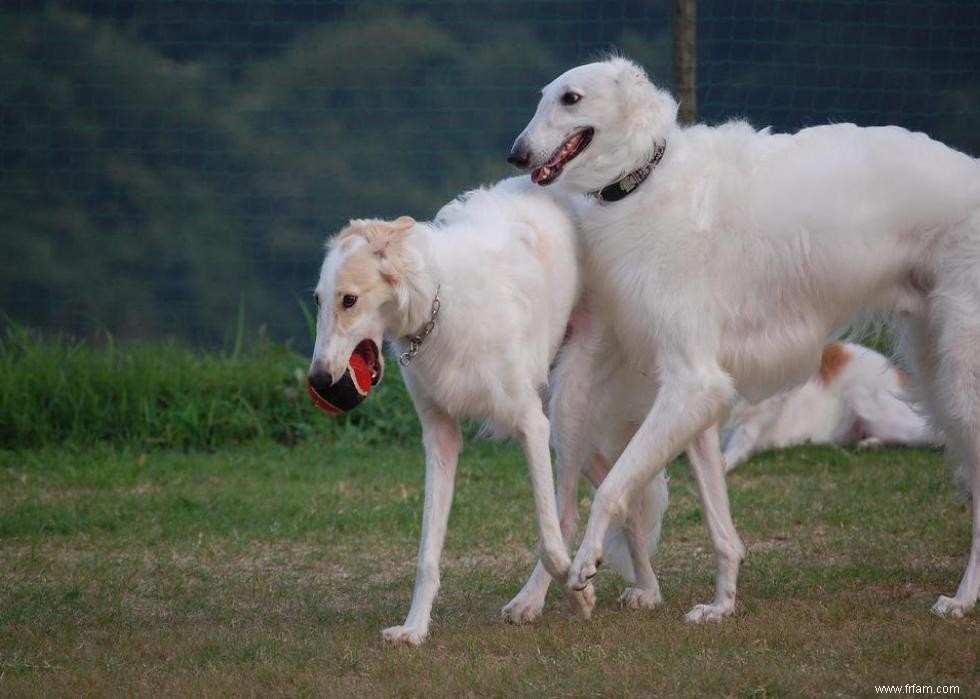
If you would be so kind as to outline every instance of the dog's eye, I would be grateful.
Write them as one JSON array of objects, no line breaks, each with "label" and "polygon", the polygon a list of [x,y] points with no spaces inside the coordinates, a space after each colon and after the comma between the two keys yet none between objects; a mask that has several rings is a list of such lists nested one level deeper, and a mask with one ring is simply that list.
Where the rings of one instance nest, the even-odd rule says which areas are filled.
[{"label": "dog's eye", "polygon": [[313,296],[316,307],[319,309],[321,305],[321,301],[319,293],[314,293]]},{"label": "dog's eye", "polygon": [[351,308],[356,304],[357,300],[357,296],[350,294],[345,294],[342,299],[342,306],[345,308]]},{"label": "dog's eye", "polygon": [[562,104],[568,106],[574,105],[580,101],[583,96],[573,91],[568,91],[562,95],[561,100]]}]

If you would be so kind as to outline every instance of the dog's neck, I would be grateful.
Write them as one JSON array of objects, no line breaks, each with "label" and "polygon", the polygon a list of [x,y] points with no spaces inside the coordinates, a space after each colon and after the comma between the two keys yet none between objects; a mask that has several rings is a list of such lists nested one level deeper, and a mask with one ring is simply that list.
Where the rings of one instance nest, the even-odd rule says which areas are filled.
[{"label": "dog's neck", "polygon": [[602,202],[616,202],[626,197],[636,190],[650,175],[660,162],[665,152],[667,144],[666,140],[655,142],[651,158],[638,168],[629,172],[619,179],[602,188],[588,193],[593,197]]}]

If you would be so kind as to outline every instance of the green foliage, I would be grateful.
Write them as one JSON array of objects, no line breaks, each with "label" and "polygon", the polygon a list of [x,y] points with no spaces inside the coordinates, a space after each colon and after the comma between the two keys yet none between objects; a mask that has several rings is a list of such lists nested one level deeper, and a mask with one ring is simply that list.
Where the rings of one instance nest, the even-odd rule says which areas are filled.
[{"label": "green foliage", "polygon": [[5,160],[0,168],[0,217],[7,222],[0,244],[0,304],[37,327],[69,329],[88,336],[104,326],[125,337],[158,337],[173,325],[177,313],[186,337],[215,341],[213,328],[225,328],[244,290],[251,299],[258,317],[272,314],[266,295],[258,293],[256,268],[241,243],[239,213],[222,196],[222,182],[213,172],[241,170],[245,163],[236,157],[221,112],[215,110],[212,77],[206,68],[169,61],[106,24],[51,6],[41,14],[0,15],[0,96],[4,118],[0,138]]},{"label": "green foliage", "polygon": [[[425,220],[458,192],[512,173],[504,158],[511,140],[530,111],[535,90],[582,50],[571,25],[556,25],[527,3],[509,2],[481,8],[396,2],[317,3],[315,14],[295,21],[289,13],[307,11],[309,3],[279,3],[283,8],[203,2],[182,7],[180,23],[158,3],[120,3],[109,5],[88,3],[0,9],[0,212],[0,309],[32,327],[91,338],[107,327],[119,338],[155,339],[175,335],[196,345],[225,346],[232,340],[225,333],[245,299],[249,331],[264,323],[274,338],[303,338],[302,319],[290,311],[314,281],[324,238],[352,217],[412,215]],[[592,38],[598,47],[614,43],[624,29],[617,23]],[[543,26],[552,34],[545,43],[537,33]]]},{"label": "green foliage", "polygon": [[58,444],[83,445],[102,442],[150,447],[213,448],[232,443],[271,441],[292,444],[316,434],[331,440],[351,438],[373,443],[411,438],[417,433],[417,420],[398,371],[389,371],[385,379],[356,411],[336,418],[314,408],[305,391],[305,370],[308,360],[284,346],[260,339],[253,350],[240,351],[240,341],[230,353],[194,351],[174,341],[156,344],[134,343],[118,347],[110,335],[98,349],[88,342],[60,339],[46,340],[13,325],[0,338],[0,445],[11,450]]},{"label": "green foliage", "polygon": [[[566,68],[618,49],[642,63],[660,85],[671,85],[671,3],[633,0],[470,3],[427,0],[285,0],[245,3],[207,1],[175,3],[85,0],[80,2],[4,3],[0,14],[0,310],[34,328],[92,338],[108,327],[120,339],[177,337],[195,346],[228,347],[236,341],[229,328],[243,330],[247,341],[263,323],[276,340],[304,338],[304,320],[293,311],[315,281],[324,239],[352,217],[412,215],[424,220],[459,192],[514,173],[503,158],[531,113],[540,87]],[[699,3],[699,114],[710,123],[738,115],[782,131],[826,122],[895,123],[924,131],[970,153],[980,153],[980,45],[975,40],[978,17],[972,3],[953,0],[913,3],[820,3],[804,0],[765,3],[751,13],[732,0]]]}]

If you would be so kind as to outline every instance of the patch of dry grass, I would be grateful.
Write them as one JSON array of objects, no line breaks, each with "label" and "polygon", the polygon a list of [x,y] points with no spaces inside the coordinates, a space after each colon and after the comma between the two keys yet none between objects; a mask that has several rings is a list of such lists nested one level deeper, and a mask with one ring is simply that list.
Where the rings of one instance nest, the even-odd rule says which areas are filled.
[{"label": "patch of dry grass", "polygon": [[866,453],[814,448],[764,455],[730,477],[734,514],[749,551],[740,582],[740,605],[734,618],[720,625],[693,627],[681,622],[685,610],[711,596],[713,561],[692,482],[683,463],[672,466],[671,507],[657,564],[667,603],[653,612],[623,612],[614,606],[623,583],[607,571],[598,577],[599,606],[589,623],[574,619],[554,592],[544,619],[528,627],[513,628],[498,621],[498,610],[520,586],[533,561],[533,512],[523,461],[512,448],[483,443],[464,453],[432,637],[422,649],[390,648],[381,643],[379,630],[404,618],[411,591],[421,500],[422,458],[416,449],[243,448],[217,454],[135,453],[123,449],[0,455],[0,695],[7,696],[678,696],[873,696],[875,684],[960,685],[962,696],[980,696],[980,622],[976,616],[957,621],[934,618],[927,611],[937,594],[955,589],[969,543],[968,507],[955,493],[937,453],[893,450]]}]

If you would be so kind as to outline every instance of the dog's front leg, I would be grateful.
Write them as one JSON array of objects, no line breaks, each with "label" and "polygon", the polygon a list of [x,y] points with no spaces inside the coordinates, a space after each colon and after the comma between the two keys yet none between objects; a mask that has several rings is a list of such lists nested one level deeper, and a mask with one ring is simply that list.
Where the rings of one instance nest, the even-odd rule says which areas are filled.
[{"label": "dog's front leg", "polygon": [[[666,502],[659,500],[659,492],[651,489],[652,484],[640,489],[630,506],[622,532],[629,550],[634,576],[634,584],[624,590],[618,601],[619,606],[630,609],[654,609],[662,603],[663,599],[658,580],[652,566],[648,545],[648,537],[658,536]],[[651,526],[651,518],[658,522],[655,527]],[[666,489],[666,481],[662,483]]]},{"label": "dog's front leg", "polygon": [[[605,535],[611,524],[620,524],[624,521],[631,498],[642,487],[699,434],[716,423],[734,395],[730,377],[714,363],[665,368],[662,374],[667,378],[652,408],[605,480],[597,491],[592,506],[585,535],[569,571],[567,584],[571,589],[585,588],[596,572]],[[705,507],[715,507],[714,503],[706,503]]]},{"label": "dog's front leg", "polygon": [[461,446],[461,437],[458,422],[441,411],[431,408],[420,412],[426,460],[426,472],[423,517],[415,586],[410,610],[403,625],[386,628],[382,633],[385,641],[418,646],[425,640],[429,630],[431,609],[440,584],[440,560],[451,506],[458,456]]},{"label": "dog's front leg", "polygon": [[688,457],[698,488],[705,514],[705,520],[716,557],[716,592],[713,604],[697,604],[685,617],[689,622],[718,621],[730,615],[734,612],[738,570],[745,553],[745,549],[731,518],[727,488],[725,482],[725,468],[719,445],[718,430],[716,425],[706,430],[694,440],[687,451]]},{"label": "dog's front leg", "polygon": [[[535,397],[520,426],[518,432],[528,462],[539,525],[541,563],[548,574],[562,585],[566,582],[570,560],[563,538],[557,508],[555,488],[552,473],[549,443],[549,422],[540,409],[540,402]],[[594,594],[591,586],[584,585],[574,589],[566,589],[566,595],[574,611],[584,617],[588,617],[594,604]]]}]

